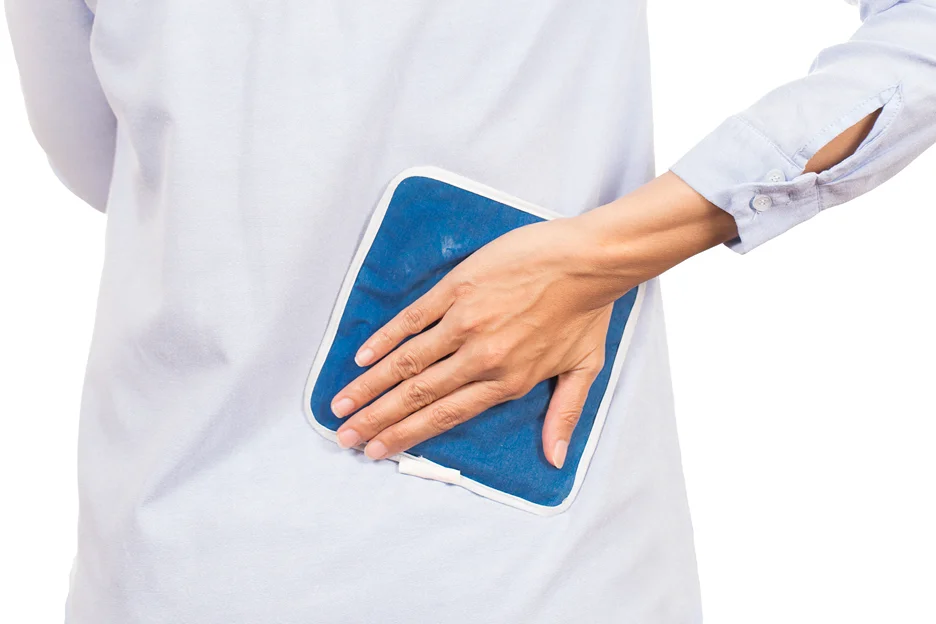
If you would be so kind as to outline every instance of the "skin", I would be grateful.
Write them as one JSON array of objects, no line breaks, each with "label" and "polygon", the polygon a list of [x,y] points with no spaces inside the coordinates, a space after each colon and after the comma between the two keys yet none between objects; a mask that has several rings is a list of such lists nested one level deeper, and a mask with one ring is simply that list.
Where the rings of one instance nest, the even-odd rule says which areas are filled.
[{"label": "skin", "polygon": [[[335,396],[331,408],[338,417],[349,417],[336,432],[343,449],[366,443],[365,454],[372,459],[384,459],[440,434],[498,404],[521,397],[543,379],[558,378],[543,426],[542,441],[545,455],[557,469],[563,466],[569,442],[591,385],[604,364],[604,348],[613,302],[631,289],[695,255],[738,236],[734,219],[702,196],[669,171],[625,197],[575,217],[561,218],[517,228],[484,246],[452,270],[439,283],[364,342],[354,359],[360,367],[370,367]],[[822,172],[850,156],[867,136],[877,118],[877,111],[834,139],[810,160],[803,172]]]}]

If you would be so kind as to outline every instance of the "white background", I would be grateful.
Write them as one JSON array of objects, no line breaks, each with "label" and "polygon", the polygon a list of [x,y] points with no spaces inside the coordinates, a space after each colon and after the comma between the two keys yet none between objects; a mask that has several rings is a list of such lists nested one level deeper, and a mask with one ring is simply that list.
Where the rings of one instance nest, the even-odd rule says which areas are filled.
[{"label": "white background", "polygon": [[[933,295],[936,150],[931,150],[893,181],[849,205],[835,208],[747,255],[716,248],[674,270],[664,279],[672,363],[685,471],[693,513],[706,619],[714,624],[936,622],[936,495],[936,408],[933,401],[936,304]],[[60,622],[75,538],[76,508],[75,444],[81,382],[93,320],[105,218],[69,195],[55,180],[28,129],[8,40],[0,38],[0,267],[3,301],[0,311],[0,364],[2,376],[0,447],[0,622]],[[650,0],[658,163],[661,172],[727,115],[744,108],[765,92],[805,73],[818,50],[847,38],[858,25],[857,10],[837,0],[721,1]]]}]

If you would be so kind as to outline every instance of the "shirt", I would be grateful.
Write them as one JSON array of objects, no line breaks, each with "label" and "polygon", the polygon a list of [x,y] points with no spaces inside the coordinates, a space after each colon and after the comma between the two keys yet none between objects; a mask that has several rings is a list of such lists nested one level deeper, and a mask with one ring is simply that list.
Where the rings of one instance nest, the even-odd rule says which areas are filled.
[{"label": "shirt", "polygon": [[[490,623],[630,622],[668,624],[701,622],[699,591],[675,426],[660,291],[652,280],[592,463],[574,505],[556,517],[537,517],[450,485],[397,474],[392,462],[373,462],[322,439],[306,422],[301,401],[305,379],[367,219],[389,180],[411,165],[435,164],[569,217],[628,193],[654,175],[646,9],[642,0],[518,3],[411,0],[396,2],[162,0],[156,1],[7,0],[8,17],[32,125],[57,174],[78,196],[107,214],[105,260],[81,406],[79,444],[79,541],[66,611],[69,624],[289,622]],[[744,253],[829,206],[846,201],[884,181],[936,140],[936,1],[862,1],[863,25],[852,40],[820,53],[811,73],[731,117],[672,167],[675,173],[737,219],[740,237],[729,245]],[[825,173],[801,174],[804,163],[830,139],[878,107],[884,111],[855,155]]]}]

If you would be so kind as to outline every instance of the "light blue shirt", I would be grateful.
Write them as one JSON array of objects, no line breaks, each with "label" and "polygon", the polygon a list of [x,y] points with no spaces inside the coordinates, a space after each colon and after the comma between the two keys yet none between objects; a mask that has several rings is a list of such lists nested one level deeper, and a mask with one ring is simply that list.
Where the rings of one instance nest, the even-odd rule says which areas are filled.
[{"label": "light blue shirt", "polygon": [[[828,208],[847,202],[886,181],[936,142],[936,0],[860,0],[862,26],[849,41],[820,52],[808,76],[772,91],[751,107],[728,118],[670,169],[711,201],[734,216],[740,236],[727,244],[742,254]],[[851,157],[822,173],[803,173],[806,164],[826,143],[879,108],[881,113],[870,133]]]},{"label": "light blue shirt", "polygon": [[[644,0],[506,2],[502,0],[365,2],[334,0],[96,0],[89,9],[81,0],[6,0],[8,18],[32,127],[59,177],[81,198],[107,214],[106,253],[81,405],[78,464],[80,510],[78,544],[66,615],[69,624],[379,622],[387,624],[568,623],[688,624],[701,622],[699,587],[675,425],[660,289],[651,281],[598,443],[575,503],[555,517],[536,516],[449,484],[398,474],[392,461],[374,462],[323,439],[305,420],[304,386],[346,272],[376,203],[394,176],[415,165],[436,165],[568,217],[613,200],[649,181],[654,175],[648,43]],[[825,208],[873,188],[933,143],[936,132],[936,5],[933,0],[864,3],[864,25],[852,41],[822,52],[810,76],[778,90],[720,127],[674,167],[674,171],[737,219],[741,236],[732,246],[744,252]],[[861,150],[828,173],[801,175],[803,165],[825,142],[880,106],[885,109]]]}]

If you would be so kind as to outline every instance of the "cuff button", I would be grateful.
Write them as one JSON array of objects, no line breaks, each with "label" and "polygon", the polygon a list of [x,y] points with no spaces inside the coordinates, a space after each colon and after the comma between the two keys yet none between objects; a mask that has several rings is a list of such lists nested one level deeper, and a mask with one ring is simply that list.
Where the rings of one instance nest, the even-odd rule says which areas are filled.
[{"label": "cuff button", "polygon": [[785,182],[786,178],[784,174],[780,169],[774,169],[767,173],[765,180],[769,183],[778,183]]},{"label": "cuff button", "polygon": [[752,200],[751,204],[752,208],[758,212],[764,212],[768,210],[772,207],[773,203],[770,197],[765,195],[758,195]]}]

